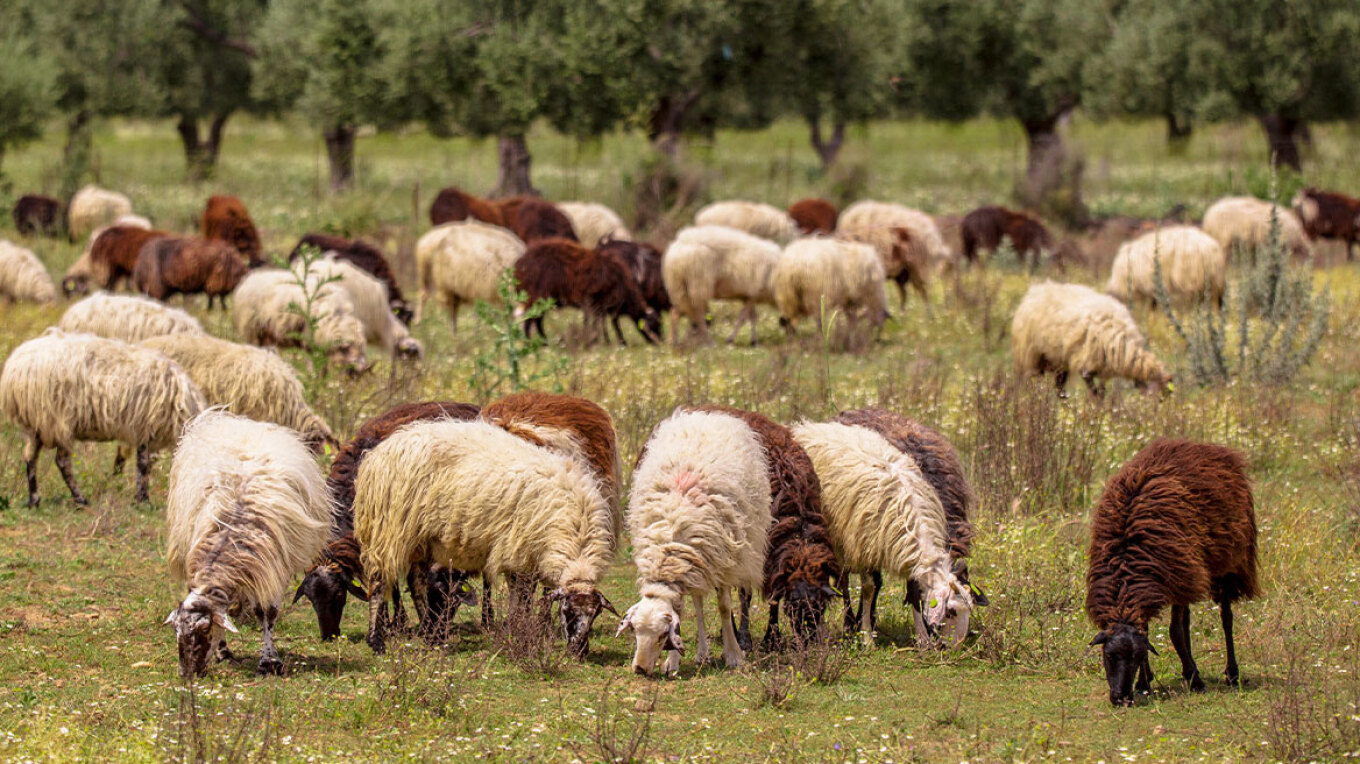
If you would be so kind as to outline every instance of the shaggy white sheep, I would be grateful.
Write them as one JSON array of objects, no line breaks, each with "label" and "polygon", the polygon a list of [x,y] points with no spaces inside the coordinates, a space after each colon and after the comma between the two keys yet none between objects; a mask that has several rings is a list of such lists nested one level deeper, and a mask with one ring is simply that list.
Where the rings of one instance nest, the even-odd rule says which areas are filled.
[{"label": "shaggy white sheep", "polygon": [[1160,263],[1162,281],[1171,299],[1179,304],[1193,303],[1206,298],[1216,305],[1223,296],[1226,283],[1226,256],[1224,250],[1214,238],[1194,226],[1171,226],[1147,233],[1121,246],[1115,258],[1105,292],[1121,300],[1155,301],[1157,297],[1155,279],[1156,262]]},{"label": "shaggy white sheep", "polygon": [[605,205],[591,202],[561,202],[556,205],[569,219],[579,241],[586,247],[593,248],[607,238],[615,240],[632,240],[632,235],[618,214]]},{"label": "shaggy white sheep", "polygon": [[1235,248],[1257,248],[1265,245],[1269,240],[1270,223],[1273,209],[1277,217],[1281,244],[1295,257],[1306,258],[1312,255],[1311,244],[1297,215],[1289,208],[1252,197],[1225,197],[1216,201],[1206,210],[1201,227],[1221,245],[1226,253],[1231,254]]},{"label": "shaggy white sheep", "polygon": [[56,302],[56,288],[44,265],[31,250],[19,246],[8,241],[0,240],[0,299],[15,302],[21,301],[49,304]]},{"label": "shaggy white sheep", "polygon": [[723,226],[736,229],[758,237],[773,241],[783,246],[791,242],[799,236],[798,224],[786,211],[768,204],[735,200],[714,202],[697,211],[694,221],[694,226]]},{"label": "shaggy white sheep", "polygon": [[76,441],[117,441],[137,454],[137,501],[146,501],[150,454],[172,445],[184,425],[207,405],[204,398],[182,368],[159,352],[117,340],[50,329],[42,335],[18,345],[0,370],[0,409],[25,432],[25,455],[30,507],[38,505],[37,462],[42,447],[54,448],[58,467],[76,503],[87,504],[74,479],[69,458]]},{"label": "shaggy white sheep", "polygon": [[[304,344],[307,324],[302,312],[306,304],[306,295],[293,272],[277,269],[258,269],[250,273],[233,292],[232,314],[237,332],[249,343],[266,346],[298,347]],[[326,284],[313,294],[312,314],[317,318],[315,341],[327,350],[332,359],[358,371],[367,368],[365,326],[358,317],[348,292],[337,284]]]},{"label": "shaggy white sheep", "polygon": [[[379,344],[389,355],[420,358],[422,354],[421,344],[411,336],[409,330],[397,317],[390,306],[386,284],[349,262],[330,255],[313,262],[307,277],[319,282],[328,279],[348,293],[356,315],[364,324],[367,342]],[[294,265],[294,273],[302,274],[301,260]]]},{"label": "shaggy white sheep", "polygon": [[448,311],[455,332],[459,309],[462,303],[480,300],[499,302],[498,284],[504,271],[513,267],[515,262],[526,250],[525,244],[511,232],[501,227],[472,220],[437,225],[417,241],[416,256],[421,288],[415,319],[419,322],[427,297],[436,292]]},{"label": "shaggy white sheep", "polygon": [[97,228],[114,224],[120,217],[133,215],[133,207],[127,196],[91,185],[87,185],[76,192],[72,197],[68,207],[68,229],[70,238],[75,242]]},{"label": "shaggy white sheep", "polygon": [[283,666],[273,642],[273,628],[283,595],[294,576],[307,568],[320,553],[327,535],[332,507],[321,471],[294,431],[210,408],[189,423],[173,457],[167,505],[167,561],[174,579],[187,586],[188,594],[164,621],[176,630],[181,678],[191,678],[206,672],[211,652],[217,659],[229,658],[224,631],[236,632],[228,613],[253,613],[261,626],[263,646],[257,668],[260,674],[282,674]]},{"label": "shaggy white sheep", "polygon": [[913,458],[868,428],[837,423],[802,423],[792,427],[795,440],[807,451],[822,487],[823,512],[831,538],[844,572],[861,574],[861,632],[866,644],[873,644],[872,606],[875,575],[882,570],[918,583],[924,600],[916,619],[918,638],[927,644],[941,627],[955,644],[965,636],[973,603],[970,590],[955,577],[949,555],[944,512],[938,496]]},{"label": "shaggy white sheep", "polygon": [[151,337],[179,333],[187,333],[202,337],[205,333],[197,319],[184,311],[140,295],[120,295],[99,291],[71,305],[59,320],[58,327],[67,332],[81,332],[134,343]]},{"label": "shaggy white sheep", "polygon": [[[732,342],[743,323],[750,321],[752,344],[757,342],[756,303],[774,304],[772,277],[780,252],[779,246],[770,241],[724,226],[704,226],[681,229],[663,256],[663,280],[674,309],[690,321],[691,335],[697,334],[704,343],[708,341],[707,317],[708,303],[713,300],[732,299],[743,301],[743,308],[728,340]],[[671,323],[671,342],[678,342],[678,320]]]},{"label": "shaggy white sheep", "polygon": [[771,509],[771,492],[765,469],[765,459],[758,435],[741,419],[725,414],[685,411],[673,414],[657,426],[644,447],[644,456],[635,471],[627,521],[632,540],[641,599],[629,609],[618,631],[633,630],[637,641],[632,666],[637,673],[651,673],[664,650],[670,650],[665,669],[670,674],[678,671],[682,644],[679,629],[684,597],[692,597],[697,623],[697,660],[704,663],[708,650],[702,607],[704,595],[716,591],[725,662],[728,667],[740,666],[743,656],[732,623],[731,589],[758,589],[761,585]]},{"label": "shaggy white sheep", "polygon": [[939,228],[932,217],[923,212],[899,204],[865,200],[851,205],[842,212],[837,223],[837,233],[846,238],[872,245],[883,261],[886,276],[898,284],[901,304],[905,304],[907,284],[913,285],[924,302],[926,298],[926,287],[933,274],[948,264],[954,264],[954,254],[945,243]]},{"label": "shaggy white sheep", "polygon": [[873,248],[869,245],[827,238],[815,237],[798,240],[784,249],[774,270],[773,279],[775,299],[787,332],[792,336],[797,318],[811,316],[821,330],[823,310],[829,316],[833,310],[843,310],[848,320],[850,336],[854,336],[856,322],[863,315],[875,329],[882,325],[886,312],[886,300],[883,265]]},{"label": "shaggy white sheep", "polygon": [[[428,555],[434,563],[487,576],[521,574],[555,587],[561,597],[588,596],[607,604],[597,585],[614,560],[618,545],[613,511],[586,461],[533,444],[483,420],[416,422],[399,430],[369,452],[360,466],[355,484],[354,530],[368,584],[370,611],[368,644],[377,652],[384,648],[382,609],[386,589],[402,579],[413,562]],[[416,602],[423,600],[423,583],[417,580]],[[586,628],[581,644],[571,647],[580,654],[585,651]]]},{"label": "shaggy white sheep", "polygon": [[1036,375],[1054,370],[1058,389],[1062,395],[1069,371],[1077,371],[1093,393],[1097,393],[1096,376],[1118,376],[1163,389],[1171,380],[1158,360],[1145,346],[1144,337],[1126,307],[1116,299],[1079,284],[1062,284],[1046,281],[1031,286],[1017,308],[1011,327],[1012,354],[1018,373]]}]

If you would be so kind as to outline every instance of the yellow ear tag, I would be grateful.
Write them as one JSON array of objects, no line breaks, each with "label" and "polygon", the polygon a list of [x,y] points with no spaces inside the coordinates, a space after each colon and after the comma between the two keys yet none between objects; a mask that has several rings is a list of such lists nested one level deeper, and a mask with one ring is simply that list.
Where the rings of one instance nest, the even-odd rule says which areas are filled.
[{"label": "yellow ear tag", "polygon": [[928,605],[930,608],[934,608],[938,607],[938,600],[933,598],[929,601]]},{"label": "yellow ear tag", "polygon": [[328,443],[323,443],[323,454],[326,456],[330,456],[332,453],[332,446]]}]

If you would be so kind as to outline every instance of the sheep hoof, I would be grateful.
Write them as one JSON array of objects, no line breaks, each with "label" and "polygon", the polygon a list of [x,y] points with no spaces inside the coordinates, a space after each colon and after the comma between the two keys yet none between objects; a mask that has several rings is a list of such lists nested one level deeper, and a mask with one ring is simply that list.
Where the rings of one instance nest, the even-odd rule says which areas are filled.
[{"label": "sheep hoof", "polygon": [[1192,692],[1200,693],[1205,692],[1206,688],[1205,684],[1197,673],[1190,681],[1190,688]]},{"label": "sheep hoof", "polygon": [[40,506],[40,499],[34,495],[30,495],[30,496],[27,502],[27,508],[36,508]]},{"label": "sheep hoof", "polygon": [[283,676],[283,662],[277,658],[267,657],[262,657],[257,664],[257,675],[263,675]]}]

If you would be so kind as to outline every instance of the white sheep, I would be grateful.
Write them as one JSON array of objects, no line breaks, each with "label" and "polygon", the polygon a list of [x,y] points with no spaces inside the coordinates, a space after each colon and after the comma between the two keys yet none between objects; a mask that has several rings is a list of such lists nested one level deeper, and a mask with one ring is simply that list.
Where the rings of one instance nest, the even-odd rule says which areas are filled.
[{"label": "white sheep", "polygon": [[950,558],[944,511],[937,494],[914,459],[869,428],[843,424],[803,422],[792,427],[795,440],[808,452],[822,489],[823,512],[832,542],[845,573],[859,573],[861,581],[860,628],[865,644],[873,644],[872,606],[879,570],[916,582],[924,598],[916,618],[918,638],[927,645],[941,628],[955,644],[965,636],[973,603],[970,590],[955,577]]},{"label": "white sheep", "polygon": [[117,340],[53,329],[14,348],[0,373],[0,408],[26,435],[25,454],[30,506],[38,505],[37,462],[42,447],[54,448],[58,467],[76,503],[87,504],[74,479],[70,457],[76,441],[117,441],[137,454],[137,501],[148,501],[147,486],[151,454],[171,445],[185,424],[207,405],[202,395],[182,368],[159,352]]},{"label": "white sheep", "polygon": [[926,298],[926,287],[932,275],[946,265],[954,263],[954,255],[945,243],[939,228],[932,217],[923,212],[899,204],[865,200],[851,205],[843,211],[838,219],[836,231],[838,235],[872,245],[883,261],[886,276],[898,284],[901,304],[905,304],[907,284],[913,285],[924,302]]},{"label": "white sheep", "polygon": [[426,300],[435,292],[448,310],[454,331],[461,303],[482,300],[495,303],[499,301],[498,287],[502,274],[513,266],[526,249],[525,244],[511,232],[501,227],[472,220],[439,225],[421,237],[416,246],[416,257],[421,286],[415,321],[420,321]]},{"label": "white sheep", "polygon": [[1140,386],[1148,384],[1164,389],[1171,381],[1157,358],[1145,346],[1144,337],[1126,306],[1114,298],[1079,284],[1062,284],[1046,281],[1031,286],[1015,312],[1011,329],[1012,354],[1017,371],[1022,374],[1039,375],[1052,371],[1056,373],[1056,386],[1062,395],[1070,371],[1077,371],[1093,394],[1097,392],[1096,376],[1117,376],[1133,380]]},{"label": "white sheep", "polygon": [[[412,337],[408,328],[397,317],[390,305],[386,284],[349,262],[332,255],[313,261],[307,276],[318,282],[328,280],[348,293],[356,315],[364,324],[367,342],[379,344],[389,355],[420,358],[422,354],[421,344]],[[302,273],[301,260],[294,265],[293,273]]]},{"label": "white sheep", "polygon": [[257,668],[259,674],[281,674],[284,667],[273,642],[273,629],[283,595],[292,580],[319,556],[328,532],[332,508],[322,472],[294,431],[210,408],[188,424],[174,455],[167,499],[166,558],[174,579],[187,587],[189,593],[164,621],[176,630],[181,678],[191,678],[206,672],[210,656],[229,660],[224,631],[236,632],[230,614],[252,613],[261,625],[263,646]]},{"label": "white sheep", "polygon": [[590,202],[560,202],[555,206],[569,218],[579,241],[586,247],[593,248],[605,239],[622,240],[632,240],[632,235],[620,216],[613,210],[602,204]]},{"label": "white sheep", "polygon": [[[403,579],[412,563],[429,556],[431,562],[493,578],[499,575],[521,574],[555,588],[554,597],[568,603],[587,600],[607,610],[614,610],[598,589],[619,548],[613,510],[588,462],[549,448],[538,446],[483,420],[464,421],[440,420],[414,423],[398,430],[366,455],[355,480],[354,528],[368,585],[370,612],[368,643],[377,652],[384,648],[382,608],[387,588]],[[590,628],[586,627],[571,651],[584,655]],[[423,584],[417,575],[416,607],[423,601]],[[564,612],[565,621],[575,621],[575,614]]]},{"label": "white sheep", "polygon": [[82,332],[133,343],[155,336],[179,333],[187,333],[202,337],[205,333],[198,320],[186,312],[141,295],[120,295],[99,291],[71,305],[60,319],[57,327],[67,332]]},{"label": "white sheep", "polygon": [[765,203],[732,200],[715,202],[700,209],[695,215],[694,226],[718,225],[736,229],[758,237],[773,241],[783,246],[791,242],[799,236],[798,223],[784,210]]},{"label": "white sheep", "polygon": [[179,364],[191,378],[210,404],[224,406],[233,413],[259,421],[273,422],[298,432],[309,446],[319,450],[325,443],[337,448],[339,444],[326,422],[312,410],[305,399],[303,387],[293,368],[273,350],[233,342],[213,337],[180,333],[150,338],[139,344],[163,353]]},{"label": "white sheep", "polygon": [[774,270],[773,280],[775,299],[787,332],[792,336],[797,318],[811,316],[821,330],[823,311],[829,316],[833,310],[841,310],[846,314],[852,338],[857,320],[863,315],[875,329],[882,325],[886,312],[886,300],[883,265],[873,248],[865,244],[820,237],[799,239],[784,249]]},{"label": "white sheep", "polygon": [[[665,287],[675,310],[690,321],[691,334],[697,334],[704,342],[708,340],[707,319],[708,303],[713,300],[731,299],[743,301],[743,307],[729,339],[731,343],[744,322],[750,321],[752,344],[757,341],[756,303],[774,304],[772,277],[780,252],[779,246],[770,241],[724,226],[702,226],[682,229],[663,255],[662,269]],[[671,323],[671,340],[678,341],[678,320]]]},{"label": "white sheep", "polygon": [[1162,282],[1170,298],[1180,304],[1191,303],[1206,299],[1215,305],[1220,302],[1226,286],[1226,256],[1223,247],[1212,237],[1195,226],[1171,226],[1147,233],[1121,246],[1113,262],[1111,275],[1106,286],[1106,293],[1122,300],[1153,301],[1157,299],[1155,278],[1156,264],[1160,263]]},{"label": "white sheep", "polygon": [[78,240],[98,227],[113,225],[120,217],[133,215],[133,207],[127,196],[91,185],[87,185],[76,192],[72,197],[68,206],[68,229],[71,240]]},{"label": "white sheep", "polygon": [[56,287],[43,264],[32,251],[7,241],[0,240],[0,299],[12,302],[33,302],[43,304],[51,304],[56,302]]},{"label": "white sheep", "polygon": [[1287,207],[1252,197],[1225,197],[1216,201],[1206,210],[1201,226],[1204,231],[1218,241],[1226,253],[1231,254],[1235,248],[1255,249],[1268,244],[1273,209],[1278,222],[1280,242],[1292,256],[1303,258],[1311,257],[1312,251],[1311,244],[1297,215]]},{"label": "white sheep", "polygon": [[[236,330],[246,342],[264,346],[299,347],[306,343],[307,323],[303,312],[307,310],[307,296],[297,278],[291,271],[265,268],[252,271],[233,291],[232,312]],[[367,368],[366,347],[366,328],[356,313],[348,292],[337,284],[327,284],[312,293],[313,301],[310,309],[316,321],[314,341],[327,350],[332,359],[358,371]]]},{"label": "white sheep", "polygon": [[664,670],[672,674],[678,672],[682,645],[679,628],[685,596],[693,598],[697,625],[697,659],[701,663],[707,659],[708,647],[703,615],[703,597],[713,591],[717,595],[724,661],[728,667],[740,666],[743,656],[732,623],[732,588],[757,589],[761,586],[770,518],[771,495],[760,438],[743,420],[727,414],[685,411],[673,414],[657,426],[644,447],[644,455],[634,474],[627,521],[632,540],[641,599],[629,609],[618,631],[633,630],[637,641],[632,665],[636,673],[651,673],[664,650],[670,651]]}]

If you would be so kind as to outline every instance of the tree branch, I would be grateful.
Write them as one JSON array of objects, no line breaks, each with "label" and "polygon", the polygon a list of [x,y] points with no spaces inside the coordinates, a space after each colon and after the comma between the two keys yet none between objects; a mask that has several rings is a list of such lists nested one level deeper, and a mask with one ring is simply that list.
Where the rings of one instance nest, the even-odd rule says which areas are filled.
[{"label": "tree branch", "polygon": [[222,47],[238,51],[250,58],[255,58],[257,53],[254,47],[245,41],[231,39],[222,31],[214,27],[202,18],[187,0],[182,0],[180,4],[189,18],[178,21],[178,26],[191,30],[202,38]]}]

